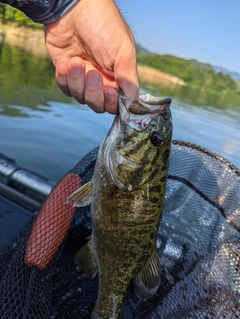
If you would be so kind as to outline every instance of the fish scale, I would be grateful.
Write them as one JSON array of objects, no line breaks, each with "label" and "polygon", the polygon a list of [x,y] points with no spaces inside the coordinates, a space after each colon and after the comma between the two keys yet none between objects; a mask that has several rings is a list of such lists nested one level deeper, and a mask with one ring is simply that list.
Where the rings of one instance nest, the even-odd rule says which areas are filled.
[{"label": "fish scale", "polygon": [[91,201],[92,233],[90,241],[79,250],[75,258],[79,268],[87,275],[93,276],[98,273],[99,280],[98,297],[92,313],[92,319],[115,319],[122,318],[123,304],[127,289],[131,280],[136,294],[141,300],[146,300],[155,294],[160,284],[161,267],[156,251],[156,238],[162,215],[169,161],[172,133],[172,123],[170,109],[171,98],[163,99],[153,97],[149,95],[140,95],[138,99],[130,99],[119,93],[119,112],[107,136],[100,147],[92,180],[78,189],[67,199],[67,203],[74,201],[76,206],[84,206]]}]

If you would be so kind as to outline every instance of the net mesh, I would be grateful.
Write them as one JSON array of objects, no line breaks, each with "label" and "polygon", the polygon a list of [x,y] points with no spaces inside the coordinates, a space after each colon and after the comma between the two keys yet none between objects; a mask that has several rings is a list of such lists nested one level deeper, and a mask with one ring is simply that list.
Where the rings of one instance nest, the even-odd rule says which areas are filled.
[{"label": "net mesh", "polygon": [[[228,162],[205,149],[189,143],[173,141],[163,217],[157,239],[157,247],[162,267],[161,284],[156,294],[147,301],[140,301],[135,295],[131,284],[127,292],[124,308],[124,319],[136,318],[187,319],[193,318],[206,319],[218,318],[227,319],[240,318],[240,171]],[[58,184],[47,199],[39,213],[33,218],[0,254],[0,318],[6,319],[83,318],[90,318],[96,300],[98,283],[97,278],[89,279],[78,272],[74,263],[74,256],[79,248],[84,244],[91,233],[90,207],[74,209],[64,204],[65,199],[72,190],[89,181],[92,176],[98,150],[98,147],[85,156]]]}]

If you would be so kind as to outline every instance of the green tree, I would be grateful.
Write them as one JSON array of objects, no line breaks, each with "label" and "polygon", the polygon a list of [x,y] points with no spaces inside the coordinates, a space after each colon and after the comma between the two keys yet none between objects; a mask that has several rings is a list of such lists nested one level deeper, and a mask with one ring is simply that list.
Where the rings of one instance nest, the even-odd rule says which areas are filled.
[{"label": "green tree", "polygon": [[5,5],[1,3],[0,4],[0,22],[2,22],[3,24],[5,17],[5,13],[6,5]]}]

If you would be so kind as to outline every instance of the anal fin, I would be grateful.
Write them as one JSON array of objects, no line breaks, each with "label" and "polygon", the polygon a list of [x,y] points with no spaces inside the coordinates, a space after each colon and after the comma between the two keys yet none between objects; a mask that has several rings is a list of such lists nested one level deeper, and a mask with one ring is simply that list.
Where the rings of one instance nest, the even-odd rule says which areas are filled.
[{"label": "anal fin", "polygon": [[93,278],[97,275],[98,269],[96,261],[92,251],[91,242],[91,240],[90,240],[82,246],[79,250],[75,256],[75,261],[77,265],[79,270],[84,272],[83,273],[88,277]]},{"label": "anal fin", "polygon": [[133,280],[133,284],[135,293],[139,299],[144,300],[146,300],[154,295],[157,291],[160,284],[161,271],[161,267],[159,259],[156,251],[154,251],[153,255],[152,255],[147,264],[143,267],[141,271],[134,276]]}]

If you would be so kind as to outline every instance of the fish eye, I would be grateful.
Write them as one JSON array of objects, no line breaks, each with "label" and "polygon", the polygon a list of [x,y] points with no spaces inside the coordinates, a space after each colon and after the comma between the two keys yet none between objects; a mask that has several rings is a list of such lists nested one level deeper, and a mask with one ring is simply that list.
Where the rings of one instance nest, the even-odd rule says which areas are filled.
[{"label": "fish eye", "polygon": [[165,139],[165,137],[158,132],[153,132],[150,139],[152,144],[156,146],[160,146],[163,142]]}]

